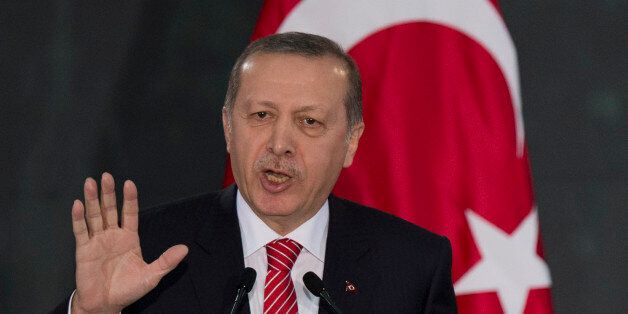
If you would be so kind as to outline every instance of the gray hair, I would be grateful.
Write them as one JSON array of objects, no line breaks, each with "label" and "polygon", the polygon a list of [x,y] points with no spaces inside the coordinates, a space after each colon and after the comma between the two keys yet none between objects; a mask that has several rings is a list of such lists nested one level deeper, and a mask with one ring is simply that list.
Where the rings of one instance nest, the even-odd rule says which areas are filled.
[{"label": "gray hair", "polygon": [[361,79],[356,65],[352,58],[335,42],[325,37],[311,34],[296,32],[288,32],[273,35],[259,39],[249,44],[242,54],[239,56],[231,72],[226,95],[224,107],[228,115],[228,119],[231,119],[234,105],[241,82],[241,74],[242,66],[248,58],[257,53],[275,53],[294,54],[310,58],[324,57],[329,55],[337,58],[341,60],[348,71],[348,88],[346,96],[345,105],[349,132],[358,124],[362,121],[362,100]]}]

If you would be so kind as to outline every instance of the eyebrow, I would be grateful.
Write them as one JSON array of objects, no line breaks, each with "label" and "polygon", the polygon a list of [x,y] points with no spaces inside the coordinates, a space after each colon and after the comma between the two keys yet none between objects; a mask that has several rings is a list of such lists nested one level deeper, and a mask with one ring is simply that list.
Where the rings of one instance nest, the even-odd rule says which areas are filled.
[{"label": "eyebrow", "polygon": [[257,101],[248,99],[245,103],[246,108],[250,109],[252,105],[259,105],[273,109],[277,109],[277,107],[275,103],[271,101]]},{"label": "eyebrow", "polygon": [[317,111],[323,112],[325,111],[321,108],[313,105],[308,105],[302,107],[295,111],[298,113],[306,112]]},{"label": "eyebrow", "polygon": [[[270,101],[248,101],[247,105],[249,106],[255,104],[256,104],[273,109],[277,110],[277,106],[274,102]],[[298,113],[304,112],[319,111],[323,111],[320,107],[313,105],[307,105],[297,109],[295,112]]]},{"label": "eyebrow", "polygon": [[257,102],[257,104],[274,109],[277,109],[277,105],[274,102],[270,101],[259,101],[261,102]]}]

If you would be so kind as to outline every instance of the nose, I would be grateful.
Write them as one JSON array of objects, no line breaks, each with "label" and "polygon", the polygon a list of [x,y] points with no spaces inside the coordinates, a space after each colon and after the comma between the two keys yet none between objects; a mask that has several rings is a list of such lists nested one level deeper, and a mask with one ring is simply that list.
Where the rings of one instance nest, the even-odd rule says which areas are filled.
[{"label": "nose", "polygon": [[294,153],[294,131],[290,123],[289,119],[279,119],[273,126],[267,148],[271,153],[278,156],[282,156],[291,157]]}]

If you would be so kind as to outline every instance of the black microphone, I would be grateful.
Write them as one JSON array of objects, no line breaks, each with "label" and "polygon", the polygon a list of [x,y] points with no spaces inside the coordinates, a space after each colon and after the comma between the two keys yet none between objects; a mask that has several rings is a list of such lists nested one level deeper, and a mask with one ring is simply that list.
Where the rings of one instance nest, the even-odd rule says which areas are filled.
[{"label": "black microphone", "polygon": [[335,304],[332,300],[329,294],[324,287],[322,280],[313,272],[311,271],[306,273],[303,277],[303,281],[305,285],[310,292],[316,296],[321,298],[325,300],[327,304],[331,307],[333,313],[342,314],[342,312]]},{"label": "black microphone", "polygon": [[250,267],[246,267],[241,274],[236,296],[230,312],[230,314],[234,314],[238,311],[244,297],[252,288],[256,279],[256,271]]}]

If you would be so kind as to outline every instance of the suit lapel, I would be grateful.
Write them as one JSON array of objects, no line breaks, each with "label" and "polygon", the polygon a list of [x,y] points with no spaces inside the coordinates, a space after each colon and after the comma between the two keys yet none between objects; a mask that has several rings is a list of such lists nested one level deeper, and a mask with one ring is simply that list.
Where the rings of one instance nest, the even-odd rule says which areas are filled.
[{"label": "suit lapel", "polygon": [[[240,231],[235,206],[235,199],[236,191],[235,186],[231,186],[220,193],[212,208],[207,209],[207,214],[204,225],[197,234],[195,242],[190,250],[190,271],[197,298],[204,312],[228,312],[235,296],[239,277],[244,265]],[[245,298],[242,308],[242,313],[249,313],[248,299]]]},{"label": "suit lapel", "polygon": [[[329,199],[330,211],[330,217],[326,248],[323,281],[332,298],[341,309],[355,309],[359,300],[364,300],[371,291],[358,290],[356,294],[346,291],[347,281],[359,287],[362,279],[366,279],[369,270],[362,267],[362,261],[367,257],[370,250],[369,243],[369,232],[355,223],[354,218],[345,204],[337,198],[331,195]],[[330,312],[321,299],[319,313],[326,313]]]}]

